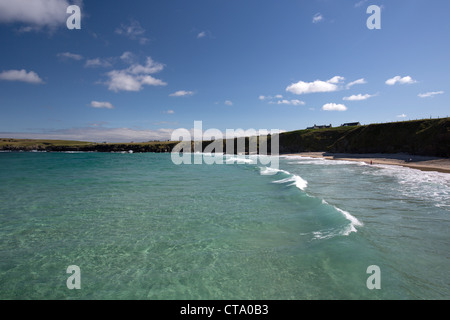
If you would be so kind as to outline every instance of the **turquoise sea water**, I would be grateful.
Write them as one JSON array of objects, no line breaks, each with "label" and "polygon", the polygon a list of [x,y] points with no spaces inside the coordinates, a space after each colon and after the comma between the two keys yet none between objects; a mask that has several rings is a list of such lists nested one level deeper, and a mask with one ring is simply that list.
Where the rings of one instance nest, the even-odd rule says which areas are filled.
[{"label": "turquoise sea water", "polygon": [[[450,175],[392,166],[368,166],[361,163],[281,156],[279,170],[269,169],[255,161],[242,164],[212,165],[173,165],[169,154],[33,153],[0,153],[0,299],[450,299],[450,235]],[[75,264],[81,268],[81,290],[68,290],[66,268]],[[367,267],[379,265],[381,289],[369,290],[365,284],[368,278]]]}]

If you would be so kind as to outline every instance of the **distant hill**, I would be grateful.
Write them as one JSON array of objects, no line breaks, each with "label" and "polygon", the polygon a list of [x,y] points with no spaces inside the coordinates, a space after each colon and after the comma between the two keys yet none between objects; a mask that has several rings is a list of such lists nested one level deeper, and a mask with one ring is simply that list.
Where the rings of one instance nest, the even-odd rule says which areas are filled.
[{"label": "distant hill", "polygon": [[[279,135],[280,147],[280,154],[304,152],[359,153],[405,153],[413,155],[444,157],[450,157],[450,118],[430,119],[359,126],[301,130],[283,133]],[[97,143],[77,141],[13,139],[0,138],[0,150],[6,150],[17,151],[21,150],[28,151],[34,150],[43,151],[86,151],[109,152],[121,152],[131,150],[135,152],[171,152],[178,142],[115,143]],[[203,141],[203,149],[211,142]],[[246,149],[248,153],[248,139],[247,137]],[[270,148],[270,136],[269,136],[268,147]],[[225,151],[226,141],[223,141]]]},{"label": "distant hill", "polygon": [[30,151],[34,150],[39,151],[51,151],[55,152],[62,151],[79,151],[114,152],[131,151],[136,152],[153,152],[157,153],[164,152],[170,152],[178,142],[157,142],[135,143],[98,143],[78,141],[60,140],[41,140],[19,139],[14,139],[0,138],[0,150],[21,151],[19,150]]}]

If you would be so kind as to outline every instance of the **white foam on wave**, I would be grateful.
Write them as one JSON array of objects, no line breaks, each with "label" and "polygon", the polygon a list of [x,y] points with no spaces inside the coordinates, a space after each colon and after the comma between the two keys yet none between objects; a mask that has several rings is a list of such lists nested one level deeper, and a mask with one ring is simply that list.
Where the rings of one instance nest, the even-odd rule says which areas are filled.
[{"label": "white foam on wave", "polygon": [[330,239],[331,238],[337,235],[336,232],[328,231],[316,231],[314,232],[313,233],[313,239],[320,240]]},{"label": "white foam on wave", "polygon": [[342,214],[350,223],[346,229],[339,233],[342,235],[347,236],[351,233],[354,232],[356,233],[357,231],[356,227],[365,225],[361,222],[355,217],[348,212],[337,207],[329,204],[328,202],[322,199],[322,204],[329,205]]},{"label": "white foam on wave", "polygon": [[64,151],[60,153],[71,154],[77,154],[88,153],[90,152],[80,151]]},{"label": "white foam on wave", "polygon": [[284,155],[280,155],[280,158],[292,160],[309,160],[318,159],[318,158],[303,156],[296,156],[286,155],[288,156]]},{"label": "white foam on wave", "polygon": [[274,181],[271,183],[276,183],[280,184],[287,183],[292,183],[289,185],[294,185],[299,189],[303,191],[306,189],[308,182],[301,177],[297,175],[292,174],[289,172],[285,170],[267,167],[260,167],[260,174],[263,175],[275,175],[279,173],[282,173],[290,176],[290,177],[280,180]]},{"label": "white foam on wave", "polygon": [[[348,212],[328,203],[328,202],[322,199],[322,204],[333,207],[336,211],[340,213],[349,223],[343,230],[342,227],[338,229],[333,228],[329,229],[316,231],[312,233],[313,235],[313,239],[328,239],[339,235],[343,236],[347,236],[354,232],[358,232],[356,227],[362,227],[364,224],[351,214]],[[280,173],[286,174],[290,176],[281,180],[273,181],[273,183],[281,184],[290,183],[291,186],[295,186],[304,192],[308,185],[308,183],[306,180],[299,176],[291,173],[285,170],[278,169],[266,167],[260,167],[261,175],[272,175]]]},{"label": "white foam on wave", "polygon": [[363,226],[363,224],[355,217],[346,211],[345,211],[334,206],[335,209],[344,215],[345,218],[350,221],[350,225],[349,226],[342,234],[346,236],[353,232],[357,232],[356,226]]},{"label": "white foam on wave", "polygon": [[370,173],[377,175],[385,175],[397,177],[400,183],[428,183],[443,184],[449,187],[450,185],[450,175],[446,173],[442,173],[434,171],[423,171],[413,168],[391,165],[383,165],[379,164],[373,166],[384,170],[375,171]]},{"label": "white foam on wave", "polygon": [[353,165],[364,166],[368,165],[367,163],[361,160],[362,161],[352,161],[346,160],[332,159],[334,160],[323,158],[314,157],[302,156],[293,156],[290,155],[286,156],[280,156],[287,160],[297,160],[295,161],[287,162],[290,164],[301,164],[324,165]]},{"label": "white foam on wave", "polygon": [[308,182],[299,176],[297,175],[292,175],[291,177],[273,182],[274,183],[287,183],[292,182],[291,186],[292,185],[294,185],[299,189],[303,191],[307,188]]},{"label": "white foam on wave", "polygon": [[256,164],[256,160],[249,157],[248,158],[244,156],[228,156],[227,154],[226,158],[226,162],[229,163],[248,164]]},{"label": "white foam on wave", "polygon": [[390,177],[396,180],[398,184],[397,189],[404,197],[411,199],[417,199],[429,201],[432,201],[436,207],[443,208],[448,210],[450,207],[450,174],[431,171],[422,171],[417,169],[400,166],[388,165],[373,165],[373,170],[364,170],[363,174],[368,175],[384,177]]},{"label": "white foam on wave", "polygon": [[260,167],[260,174],[263,175],[274,175],[278,173],[282,173],[290,175],[291,174],[287,171],[279,169],[268,167]]},{"label": "white foam on wave", "polygon": [[306,165],[304,164],[319,165],[324,165],[328,166],[335,165],[354,165],[363,166],[368,165],[368,164],[362,161],[358,161],[338,160],[333,160],[318,158],[305,158],[305,159],[301,161],[289,162],[289,164],[301,164]]}]

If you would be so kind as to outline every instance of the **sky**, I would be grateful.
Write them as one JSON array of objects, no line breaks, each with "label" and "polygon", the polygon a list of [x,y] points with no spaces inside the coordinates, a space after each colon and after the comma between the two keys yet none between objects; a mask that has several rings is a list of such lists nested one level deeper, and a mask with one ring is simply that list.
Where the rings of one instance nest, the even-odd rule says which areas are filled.
[{"label": "sky", "polygon": [[[58,139],[117,142],[169,140],[173,130],[180,128],[192,129],[195,121],[203,121],[203,130],[214,128],[224,132],[228,129],[284,130],[291,131],[322,124],[337,126],[351,121],[366,124],[428,118],[447,117],[450,113],[450,19],[450,1],[446,0],[194,0],[116,0],[0,0],[0,138]],[[67,22],[73,12],[66,13],[70,4],[80,7],[80,29],[68,29]],[[367,22],[374,12],[366,12],[370,5],[377,5],[381,11],[379,18],[381,29],[368,29]]]}]

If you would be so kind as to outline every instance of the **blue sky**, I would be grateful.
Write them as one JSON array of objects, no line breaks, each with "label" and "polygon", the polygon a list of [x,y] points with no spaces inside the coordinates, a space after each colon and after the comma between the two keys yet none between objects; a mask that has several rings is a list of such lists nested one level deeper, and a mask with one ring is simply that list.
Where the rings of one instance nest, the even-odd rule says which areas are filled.
[{"label": "blue sky", "polygon": [[[242,0],[143,1],[65,0],[0,0],[0,137],[20,138],[72,139],[94,141],[145,141],[155,139],[169,139],[173,129],[192,128],[195,121],[203,121],[203,129],[266,129],[297,130],[316,124],[331,124],[336,127],[345,122],[359,121],[363,124],[433,117],[444,117],[450,114],[449,94],[450,72],[450,0],[404,0],[388,1],[284,0],[280,1]],[[81,30],[68,30],[66,8],[73,3],[81,7]],[[365,23],[370,16],[365,12],[371,4],[381,7],[381,30],[369,30]]]}]

